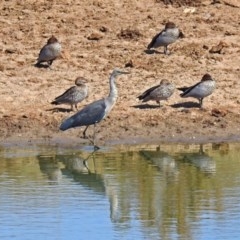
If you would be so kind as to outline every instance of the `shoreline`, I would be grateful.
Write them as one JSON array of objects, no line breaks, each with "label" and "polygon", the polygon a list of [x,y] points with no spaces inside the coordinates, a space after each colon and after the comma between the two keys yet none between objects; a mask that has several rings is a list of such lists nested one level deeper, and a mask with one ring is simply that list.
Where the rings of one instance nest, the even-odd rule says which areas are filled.
[{"label": "shoreline", "polygon": [[[60,133],[59,127],[63,120],[74,114],[67,105],[52,106],[51,103],[55,98],[74,85],[75,77],[85,77],[89,91],[89,96],[77,105],[79,110],[88,104],[107,96],[109,92],[109,75],[116,66],[131,73],[117,78],[118,98],[116,104],[107,117],[97,125],[97,145],[134,144],[141,142],[199,142],[240,140],[240,102],[239,93],[240,65],[239,23],[240,13],[239,8],[220,3],[214,4],[204,2],[195,7],[193,12],[186,11],[190,7],[183,5],[178,7],[164,4],[160,1],[143,1],[118,3],[120,1],[112,0],[107,4],[102,0],[98,4],[83,0],[82,4],[60,0],[56,2],[31,1],[27,3],[16,1],[6,1],[2,3],[2,13],[0,17],[1,37],[5,40],[0,43],[0,102],[0,141],[15,144],[39,142],[58,144],[89,145],[88,141],[81,139],[83,128],[73,129]],[[167,79],[178,88],[192,85],[200,81],[205,73],[210,74],[216,82],[216,88],[212,94],[203,100],[203,109],[199,109],[198,100],[190,98],[181,98],[177,89],[167,101],[161,101],[161,108],[154,101],[144,104],[136,98],[146,90],[157,84],[163,79]],[[167,21],[172,21],[181,29],[185,37],[168,46],[171,55],[162,54],[163,48],[156,49],[161,53],[147,54],[145,50],[154,35],[164,27]],[[53,63],[50,69],[33,67],[41,48],[53,34],[62,45],[62,56]],[[93,131],[91,126],[87,132],[91,136]],[[218,52],[210,51],[218,46]]]},{"label": "shoreline", "polygon": [[[120,146],[124,148],[145,145],[143,146],[164,145],[199,145],[233,143],[240,143],[240,135],[232,135],[227,137],[221,136],[217,136],[213,137],[205,136],[189,138],[167,138],[163,139],[151,138],[133,138],[112,140],[108,140],[105,142],[101,141],[99,145],[101,150],[103,148],[120,147]],[[40,145],[45,146],[50,146],[64,148],[77,148],[82,149],[87,148],[91,148],[92,146],[88,140],[77,137],[68,137],[63,139],[62,137],[58,135],[59,136],[40,138],[33,138],[27,139],[20,136],[16,137],[9,137],[5,139],[0,139],[0,145],[4,147],[12,147],[14,146],[27,147]]]}]

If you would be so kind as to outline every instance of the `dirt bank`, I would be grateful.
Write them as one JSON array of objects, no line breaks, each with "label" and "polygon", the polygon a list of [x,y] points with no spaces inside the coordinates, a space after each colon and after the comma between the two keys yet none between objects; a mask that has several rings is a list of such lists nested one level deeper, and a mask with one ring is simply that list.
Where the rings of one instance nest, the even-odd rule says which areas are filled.
[{"label": "dirt bank", "polygon": [[[240,101],[239,97],[240,81],[240,54],[239,33],[240,11],[237,1],[214,1],[220,3],[212,4],[208,0],[193,8],[186,6],[166,5],[161,1],[100,1],[90,0],[74,1],[69,0],[51,1],[16,1],[1,1],[0,25],[1,29],[0,56],[0,102],[0,138],[2,142],[12,140],[31,141],[35,139],[53,142],[86,142],[81,139],[82,129],[75,129],[64,132],[58,130],[60,122],[74,113],[66,111],[69,107],[64,105],[57,109],[50,104],[53,99],[74,84],[75,77],[80,76],[87,78],[90,91],[89,97],[79,104],[79,108],[108,94],[109,87],[108,82],[109,75],[115,67],[128,69],[129,75],[120,77],[118,81],[119,97],[117,103],[111,113],[98,127],[97,137],[101,144],[167,141],[206,141],[239,140],[240,132]],[[194,84],[208,71],[217,82],[217,90],[204,100],[204,110],[198,108],[197,99],[181,99],[178,91],[160,108],[153,102],[144,105],[136,99],[138,95],[164,78],[170,80],[178,87]],[[168,56],[161,54],[146,54],[144,50],[154,35],[163,28],[167,20],[175,22],[185,34],[185,38],[169,46],[172,54]],[[62,44],[63,52],[62,57],[54,62],[52,70],[34,67],[40,49],[53,33]],[[212,47],[217,47],[216,51],[211,51]]]}]

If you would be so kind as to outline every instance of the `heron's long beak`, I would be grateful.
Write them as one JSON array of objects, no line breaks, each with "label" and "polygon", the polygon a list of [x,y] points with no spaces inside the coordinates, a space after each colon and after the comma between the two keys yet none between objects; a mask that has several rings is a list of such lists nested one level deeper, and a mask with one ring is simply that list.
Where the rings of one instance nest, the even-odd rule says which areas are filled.
[{"label": "heron's long beak", "polygon": [[121,71],[120,73],[123,74],[130,74],[130,72]]}]

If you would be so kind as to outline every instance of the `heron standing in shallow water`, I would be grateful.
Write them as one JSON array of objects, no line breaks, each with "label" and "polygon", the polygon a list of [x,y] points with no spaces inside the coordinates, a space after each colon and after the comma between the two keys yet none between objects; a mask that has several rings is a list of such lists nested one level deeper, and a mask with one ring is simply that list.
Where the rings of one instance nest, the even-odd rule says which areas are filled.
[{"label": "heron standing in shallow water", "polygon": [[86,106],[81,110],[63,122],[60,127],[60,130],[64,131],[71,128],[77,127],[86,126],[86,127],[83,132],[83,137],[86,138],[86,132],[88,128],[90,125],[94,125],[94,129],[93,142],[94,148],[99,148],[95,145],[96,123],[98,123],[106,117],[113,107],[117,99],[118,95],[117,89],[115,84],[115,80],[118,75],[124,74],[128,74],[128,72],[125,72],[115,68],[110,76],[109,85],[110,83],[110,90],[109,95],[105,98],[95,101],[90,104]]}]

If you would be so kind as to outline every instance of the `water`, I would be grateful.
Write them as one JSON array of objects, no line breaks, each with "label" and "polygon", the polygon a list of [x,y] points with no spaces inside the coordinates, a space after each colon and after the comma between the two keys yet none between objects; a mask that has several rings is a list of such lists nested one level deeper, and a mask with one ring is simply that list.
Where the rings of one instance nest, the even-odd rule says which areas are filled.
[{"label": "water", "polygon": [[239,225],[240,221],[240,144],[229,144],[208,144],[203,146],[193,145],[173,145],[122,147],[106,148],[93,153],[88,149],[66,149],[50,146],[34,146],[27,148],[8,146],[0,147],[0,239],[32,239],[56,240],[69,239],[161,239],[239,239],[240,235]]}]

